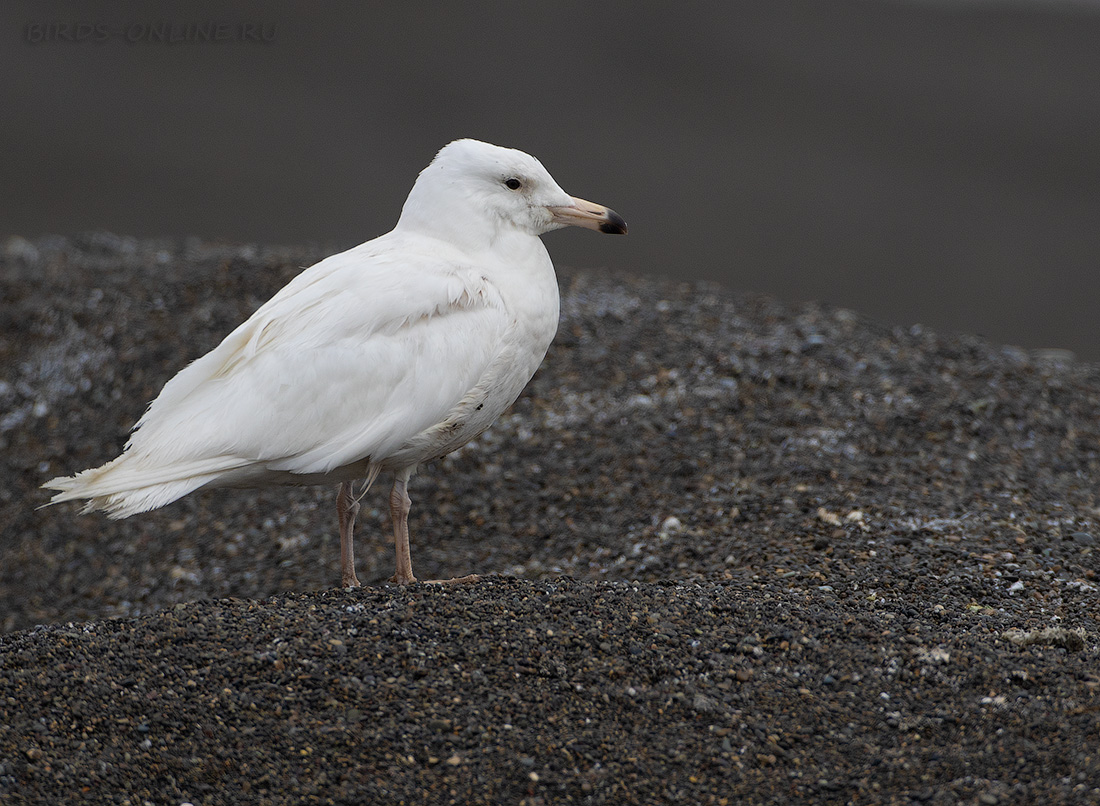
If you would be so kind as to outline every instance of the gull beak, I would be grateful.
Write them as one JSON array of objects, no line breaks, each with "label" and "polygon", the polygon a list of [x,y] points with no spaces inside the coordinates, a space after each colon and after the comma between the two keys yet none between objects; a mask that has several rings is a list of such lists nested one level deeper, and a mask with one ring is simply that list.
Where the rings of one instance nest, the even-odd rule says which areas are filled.
[{"label": "gull beak", "polygon": [[624,219],[617,213],[604,206],[571,196],[571,204],[567,205],[548,207],[554,222],[561,225],[571,225],[583,227],[609,234],[627,234],[627,225]]}]

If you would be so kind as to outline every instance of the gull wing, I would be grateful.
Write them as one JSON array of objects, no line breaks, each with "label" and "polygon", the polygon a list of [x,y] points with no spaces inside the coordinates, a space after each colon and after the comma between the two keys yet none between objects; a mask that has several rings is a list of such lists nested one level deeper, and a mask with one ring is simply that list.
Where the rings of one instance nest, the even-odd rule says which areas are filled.
[{"label": "gull wing", "polygon": [[172,378],[139,422],[125,453],[147,466],[212,462],[211,467],[264,465],[272,469],[304,474],[323,473],[367,457],[383,457],[423,431],[443,421],[480,380],[501,349],[511,322],[497,290],[479,273],[427,252],[390,248],[380,239],[329,258],[302,273],[215,348]]}]

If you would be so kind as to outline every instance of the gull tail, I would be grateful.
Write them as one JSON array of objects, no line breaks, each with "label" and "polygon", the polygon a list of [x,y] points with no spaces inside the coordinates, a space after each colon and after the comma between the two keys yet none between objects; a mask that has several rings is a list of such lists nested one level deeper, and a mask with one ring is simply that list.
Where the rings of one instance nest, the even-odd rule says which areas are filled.
[{"label": "gull tail", "polygon": [[100,467],[87,470],[70,477],[57,477],[45,483],[42,488],[58,491],[46,505],[75,500],[86,500],[82,513],[103,510],[110,519],[120,519],[161,507],[224,476],[228,472],[247,464],[238,457],[227,456],[210,459],[184,461],[163,466],[152,465],[148,457],[125,453]]}]

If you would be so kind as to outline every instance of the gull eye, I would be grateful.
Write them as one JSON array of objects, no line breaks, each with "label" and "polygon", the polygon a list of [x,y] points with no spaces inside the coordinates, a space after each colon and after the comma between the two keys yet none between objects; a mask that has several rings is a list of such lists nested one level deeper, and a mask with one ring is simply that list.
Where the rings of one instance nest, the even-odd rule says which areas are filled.
[{"label": "gull eye", "polygon": [[517,190],[522,187],[522,183],[519,179],[512,177],[504,180],[503,184],[508,188],[512,190]]}]

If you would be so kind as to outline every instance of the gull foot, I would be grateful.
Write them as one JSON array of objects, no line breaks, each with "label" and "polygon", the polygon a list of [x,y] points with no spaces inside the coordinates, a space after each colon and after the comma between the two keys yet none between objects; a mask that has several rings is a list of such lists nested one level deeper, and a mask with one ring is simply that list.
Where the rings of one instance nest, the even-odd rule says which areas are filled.
[{"label": "gull foot", "polygon": [[426,580],[424,584],[445,585],[471,584],[480,582],[480,576],[475,574],[470,574],[462,577],[443,580]]},{"label": "gull foot", "polygon": [[[428,580],[424,580],[421,584],[434,585],[446,585],[469,584],[478,583],[481,579],[479,575],[471,574],[459,578]],[[419,582],[415,577],[402,578],[395,574],[389,578],[388,582],[394,584],[403,586]]]}]

